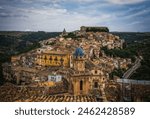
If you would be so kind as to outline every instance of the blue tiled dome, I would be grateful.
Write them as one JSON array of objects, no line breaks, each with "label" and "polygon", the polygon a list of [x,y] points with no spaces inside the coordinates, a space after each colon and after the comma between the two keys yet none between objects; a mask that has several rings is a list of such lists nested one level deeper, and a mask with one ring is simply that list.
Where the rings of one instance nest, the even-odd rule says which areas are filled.
[{"label": "blue tiled dome", "polygon": [[79,56],[80,57],[84,56],[84,52],[82,48],[78,47],[78,49],[77,47],[74,53],[74,56],[77,57]]}]

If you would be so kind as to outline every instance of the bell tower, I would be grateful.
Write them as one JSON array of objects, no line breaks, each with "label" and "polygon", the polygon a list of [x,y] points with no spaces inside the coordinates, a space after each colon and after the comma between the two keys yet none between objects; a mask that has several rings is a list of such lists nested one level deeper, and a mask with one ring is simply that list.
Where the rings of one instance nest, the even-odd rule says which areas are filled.
[{"label": "bell tower", "polygon": [[76,49],[74,53],[73,64],[74,70],[79,71],[84,71],[85,69],[85,62],[83,49],[80,47],[76,48]]},{"label": "bell tower", "polygon": [[[71,83],[70,83],[71,85],[69,86],[72,86],[72,91],[74,95],[81,95],[88,94],[88,87],[87,89],[89,82],[88,78],[85,78],[84,75],[81,75],[85,73],[85,63],[84,52],[82,48],[83,47],[77,47],[73,55],[73,67],[75,71],[77,71],[75,75],[73,74],[71,78]],[[75,76],[78,75],[77,77]]]}]

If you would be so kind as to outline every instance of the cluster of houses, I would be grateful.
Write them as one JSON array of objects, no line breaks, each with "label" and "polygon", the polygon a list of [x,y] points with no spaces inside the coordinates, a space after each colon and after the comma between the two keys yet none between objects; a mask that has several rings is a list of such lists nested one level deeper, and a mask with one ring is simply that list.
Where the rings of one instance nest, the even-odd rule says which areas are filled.
[{"label": "cluster of houses", "polygon": [[99,96],[105,100],[106,100],[105,91],[104,92],[106,82],[110,79],[109,74],[115,69],[123,68],[124,69],[128,69],[128,67],[131,63],[131,59],[116,57],[111,57],[106,55],[102,48],[106,47],[109,49],[116,49],[114,48],[122,49],[124,41],[117,36],[113,35],[108,32],[94,32],[90,31],[88,32],[82,29],[79,31],[71,32],[77,37],[69,37],[69,33],[64,31],[61,35],[55,38],[51,38],[40,42],[41,48],[36,49],[18,56],[14,56],[11,58],[11,62],[3,64],[3,74],[6,80],[15,82],[19,84],[31,85],[37,82],[62,82],[66,81],[68,85],[68,93],[72,95],[88,95],[90,94]]}]

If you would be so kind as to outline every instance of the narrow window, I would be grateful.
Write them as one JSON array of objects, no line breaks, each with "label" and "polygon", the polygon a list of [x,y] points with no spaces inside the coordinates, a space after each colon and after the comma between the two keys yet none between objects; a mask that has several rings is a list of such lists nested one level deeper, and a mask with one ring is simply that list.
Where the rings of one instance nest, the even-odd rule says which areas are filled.
[{"label": "narrow window", "polygon": [[83,90],[83,81],[81,79],[80,84],[80,90]]},{"label": "narrow window", "polygon": [[97,74],[97,70],[95,70],[95,74]]}]

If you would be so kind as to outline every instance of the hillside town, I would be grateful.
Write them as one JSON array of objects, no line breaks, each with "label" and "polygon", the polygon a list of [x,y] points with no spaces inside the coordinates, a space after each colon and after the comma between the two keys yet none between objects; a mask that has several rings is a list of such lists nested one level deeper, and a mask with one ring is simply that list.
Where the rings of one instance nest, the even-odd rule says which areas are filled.
[{"label": "hillside town", "polygon": [[[71,102],[75,101],[79,102],[104,101],[121,101],[121,85],[116,81],[121,78],[116,76],[111,79],[110,74],[116,69],[123,69],[126,71],[134,64],[130,58],[124,58],[109,56],[107,56],[103,50],[103,47],[110,49],[122,49],[125,41],[117,36],[110,33],[108,27],[88,27],[82,26],[81,29],[73,32],[66,32],[65,28],[60,36],[41,41],[40,42],[41,47],[25,53],[15,56],[11,56],[11,62],[3,63],[3,75],[6,81],[13,82],[12,86],[12,92],[7,92],[9,95],[13,94],[9,98],[3,101],[41,101],[55,101],[57,102],[62,101]],[[9,86],[7,83],[6,86],[0,88],[1,92],[5,92],[3,88]],[[2,94],[1,97],[5,95],[5,93]],[[19,93],[13,93],[13,91]],[[22,92],[24,95],[23,97]]]}]

